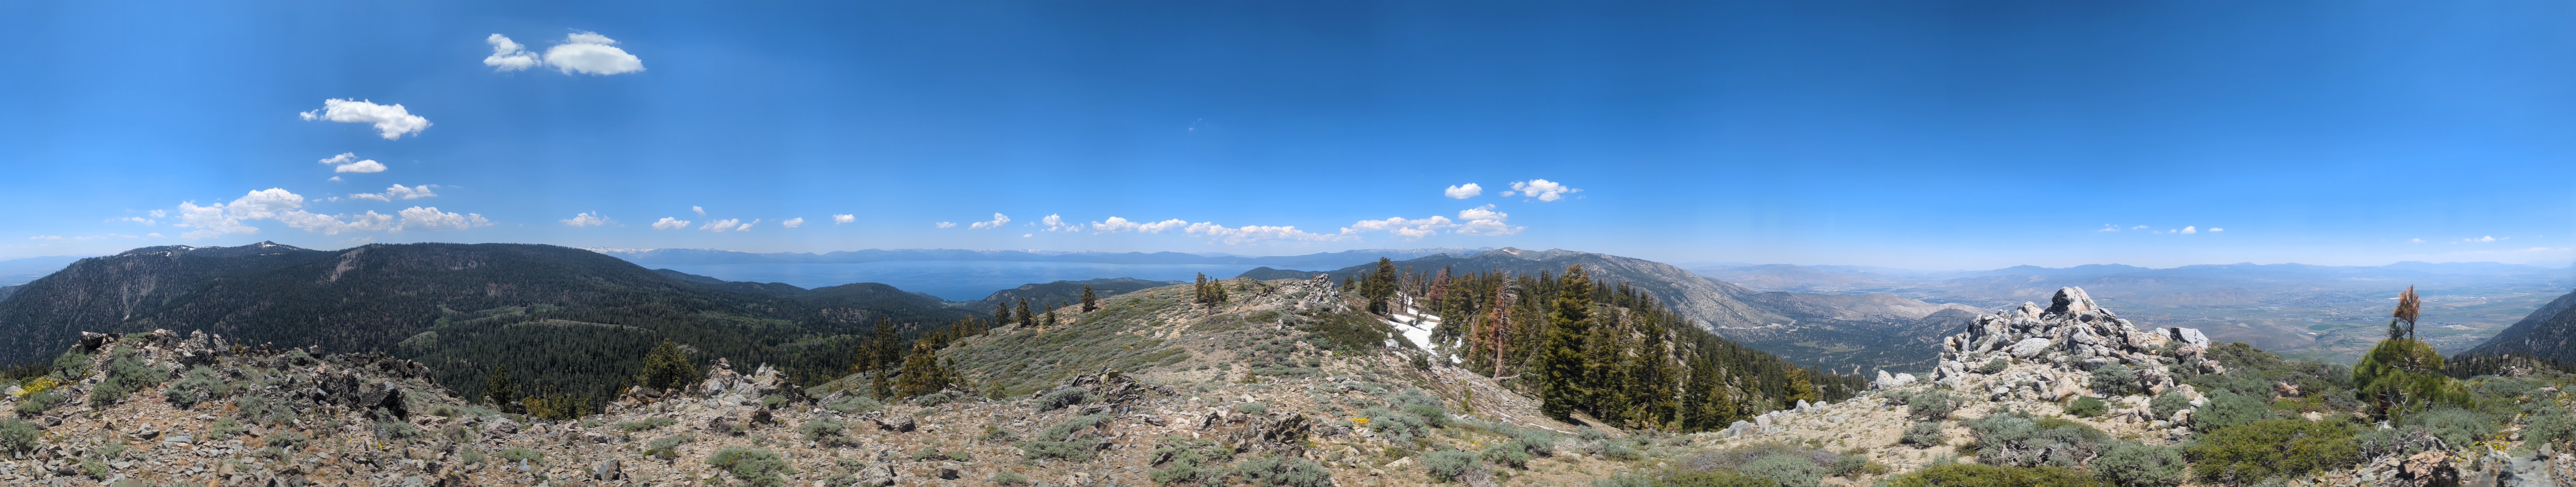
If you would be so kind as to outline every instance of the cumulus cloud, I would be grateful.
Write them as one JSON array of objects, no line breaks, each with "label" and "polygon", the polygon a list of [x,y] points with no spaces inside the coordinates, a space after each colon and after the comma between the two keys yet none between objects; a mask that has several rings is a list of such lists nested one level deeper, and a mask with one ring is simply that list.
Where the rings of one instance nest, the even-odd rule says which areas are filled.
[{"label": "cumulus cloud", "polygon": [[688,227],[693,222],[685,220],[681,220],[671,217],[663,217],[654,223],[651,227],[657,230],[667,230],[680,229]]},{"label": "cumulus cloud", "polygon": [[952,222],[946,222],[936,222],[934,225],[935,228],[945,229],[948,228],[952,228],[956,226],[956,224]]},{"label": "cumulus cloud", "polygon": [[693,212],[699,216],[705,216],[706,214],[703,208],[699,206],[692,206],[691,209]]},{"label": "cumulus cloud", "polygon": [[781,221],[780,224],[783,228],[798,228],[804,223],[804,219],[800,217]]},{"label": "cumulus cloud", "polygon": [[493,67],[496,72],[519,71],[538,65],[541,61],[522,45],[501,34],[496,33],[488,35],[485,41],[493,48],[493,54],[482,61],[485,65]]},{"label": "cumulus cloud", "polygon": [[1187,227],[1190,223],[1179,219],[1171,219],[1158,222],[1137,222],[1114,216],[1105,221],[1093,222],[1090,225],[1095,233],[1120,233],[1131,232],[1152,234]]},{"label": "cumulus cloud", "polygon": [[549,48],[544,55],[544,63],[555,67],[565,74],[581,73],[595,75],[611,75],[645,70],[639,58],[613,45],[618,41],[592,32],[578,32],[568,35],[564,43]]},{"label": "cumulus cloud", "polygon": [[432,124],[426,118],[410,114],[401,104],[385,105],[374,104],[369,100],[326,99],[324,109],[299,113],[303,120],[320,120],[349,123],[370,123],[385,139],[394,140],[405,134],[417,134]]},{"label": "cumulus cloud", "polygon": [[191,202],[180,203],[176,209],[180,222],[173,226],[195,229],[181,235],[185,238],[197,239],[230,234],[255,234],[260,230],[245,223],[256,220],[273,220],[292,228],[332,235],[352,231],[452,230],[489,226],[494,223],[478,214],[441,212],[435,208],[412,207],[391,216],[370,211],[353,215],[335,215],[314,213],[303,210],[306,198],[278,188],[253,191],[232,201],[201,206]]},{"label": "cumulus cloud", "polygon": [[2219,233],[2225,230],[2222,228],[2214,227],[2207,230],[2208,232],[2215,233]]},{"label": "cumulus cloud", "polygon": [[834,224],[845,224],[854,222],[855,218],[854,214],[834,214],[832,217]]},{"label": "cumulus cloud", "polygon": [[156,225],[158,221],[153,219],[141,217],[125,217],[107,220],[111,222],[123,221],[142,224],[148,226]]},{"label": "cumulus cloud", "polygon": [[2147,225],[2139,225],[2129,228],[2132,230],[2142,229],[2146,229],[2151,228]]},{"label": "cumulus cloud", "polygon": [[1067,224],[1061,216],[1056,214],[1051,214],[1046,217],[1042,218],[1041,223],[1046,227],[1042,231],[1055,232],[1078,232],[1083,230],[1084,226],[1080,224]]},{"label": "cumulus cloud", "polygon": [[2192,226],[2186,226],[2178,233],[2185,234],[2193,234],[2198,233],[2197,229]]},{"label": "cumulus cloud", "polygon": [[1469,235],[1496,236],[1517,234],[1527,228],[1523,226],[1512,226],[1508,224],[1508,214],[1494,211],[1495,205],[1488,205],[1462,210],[1457,217],[1463,222],[1454,233]]},{"label": "cumulus cloud", "polygon": [[1571,188],[1560,183],[1542,179],[1534,179],[1529,181],[1509,183],[1513,190],[1502,193],[1503,196],[1522,196],[1532,198],[1544,202],[1551,202],[1563,199],[1564,195],[1582,191],[1581,189]]},{"label": "cumulus cloud", "polygon": [[1366,220],[1357,222],[1341,230],[1341,234],[1348,235],[1369,231],[1386,231],[1393,235],[1410,240],[1436,234],[1439,230],[1458,227],[1456,223],[1448,218],[1436,215],[1425,219],[1408,219],[1400,217],[1392,217],[1382,220]]},{"label": "cumulus cloud", "polygon": [[388,187],[385,194],[392,197],[407,200],[435,197],[439,196],[431,191],[438,185],[423,185],[411,187],[396,184]]},{"label": "cumulus cloud", "polygon": [[740,219],[721,219],[711,221],[699,227],[700,229],[712,232],[722,232],[734,230],[738,227],[742,227],[746,226]]},{"label": "cumulus cloud", "polygon": [[1005,215],[1000,213],[995,213],[992,220],[983,222],[974,222],[969,225],[969,229],[979,229],[998,228],[1008,223],[1012,220]]},{"label": "cumulus cloud", "polygon": [[578,228],[607,225],[612,221],[601,216],[596,212],[586,212],[577,214],[574,218],[558,220],[567,225]]},{"label": "cumulus cloud", "polygon": [[2483,243],[2495,242],[2499,239],[2491,236],[2482,236],[2482,237],[2466,239],[2464,241]]},{"label": "cumulus cloud", "polygon": [[1467,199],[1480,195],[1483,191],[1480,185],[1473,183],[1468,183],[1461,185],[1449,186],[1444,190],[1443,194],[1447,197],[1455,199]]},{"label": "cumulus cloud", "polygon": [[2115,225],[2106,224],[2104,228],[2098,229],[2097,232],[2116,232],[2121,231],[2119,227]]},{"label": "cumulus cloud", "polygon": [[[378,201],[383,202],[390,202],[391,198],[388,195],[376,193],[358,193],[348,195],[348,198],[354,200],[361,199]],[[326,199],[327,202],[333,199]]]},{"label": "cumulus cloud", "polygon": [[[335,156],[319,160],[319,163],[326,165],[334,165],[334,173],[374,173],[386,171],[388,167],[374,160],[361,160],[355,157],[353,153],[342,153]],[[336,176],[332,180],[339,180]]]}]

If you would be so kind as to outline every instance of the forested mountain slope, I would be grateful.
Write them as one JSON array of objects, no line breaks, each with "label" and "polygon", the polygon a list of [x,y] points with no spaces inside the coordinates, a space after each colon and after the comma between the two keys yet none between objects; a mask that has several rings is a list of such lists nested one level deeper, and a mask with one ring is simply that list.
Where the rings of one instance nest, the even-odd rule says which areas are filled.
[{"label": "forested mountain slope", "polygon": [[614,392],[650,348],[667,339],[706,353],[699,361],[717,358],[782,365],[792,377],[829,377],[849,368],[862,341],[883,322],[904,333],[946,328],[977,314],[922,294],[866,283],[810,290],[782,286],[678,278],[593,252],[557,246],[509,244],[377,244],[330,252],[261,244],[228,248],[156,247],[85,260],[27,286],[0,305],[0,334],[23,338],[0,345],[0,359],[17,364],[45,359],[78,339],[78,332],[206,331],[242,342],[343,352],[382,351],[427,363],[441,384],[464,388],[505,365],[536,389],[600,402]]},{"label": "forested mountain slope", "polygon": [[2463,355],[2523,355],[2554,361],[2563,364],[2576,364],[2576,292],[2562,296],[2541,307],[2487,341],[2463,353]]}]

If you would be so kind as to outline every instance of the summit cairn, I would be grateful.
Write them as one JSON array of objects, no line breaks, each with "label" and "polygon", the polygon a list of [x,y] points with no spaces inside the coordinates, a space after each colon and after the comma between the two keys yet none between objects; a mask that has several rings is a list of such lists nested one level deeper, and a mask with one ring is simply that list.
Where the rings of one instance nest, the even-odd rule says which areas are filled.
[{"label": "summit cairn", "polygon": [[2131,371],[2137,391],[2151,396],[2181,386],[2168,371],[2168,366],[2183,365],[2208,373],[2224,372],[2219,364],[2202,356],[2212,342],[2197,329],[2171,328],[2144,330],[2094,302],[2081,288],[2065,287],[2056,292],[2046,309],[2032,303],[1978,317],[1964,332],[1945,338],[1940,362],[1930,381],[1948,389],[1982,393],[1992,400],[2026,400],[2059,401],[2078,394],[2107,397],[2089,386],[2095,371],[2117,363]]}]

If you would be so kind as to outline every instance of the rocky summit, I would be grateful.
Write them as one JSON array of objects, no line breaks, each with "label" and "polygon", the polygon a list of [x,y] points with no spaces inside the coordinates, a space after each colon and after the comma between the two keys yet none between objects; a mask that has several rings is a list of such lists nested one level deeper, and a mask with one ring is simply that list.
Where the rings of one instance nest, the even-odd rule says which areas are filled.
[{"label": "rocky summit", "polygon": [[2205,373],[2222,373],[2224,367],[2200,355],[2212,344],[2199,330],[2187,328],[2163,328],[2147,331],[2099,306],[2080,288],[2067,287],[2058,291],[2044,310],[2034,303],[1976,318],[1965,331],[1942,340],[1942,356],[1932,381],[1952,390],[1985,392],[1991,400],[2013,399],[2055,401],[2085,392],[2088,373],[2116,363],[2132,371],[2136,385],[2151,395],[2179,386],[2167,370],[2168,364],[2196,368]]}]

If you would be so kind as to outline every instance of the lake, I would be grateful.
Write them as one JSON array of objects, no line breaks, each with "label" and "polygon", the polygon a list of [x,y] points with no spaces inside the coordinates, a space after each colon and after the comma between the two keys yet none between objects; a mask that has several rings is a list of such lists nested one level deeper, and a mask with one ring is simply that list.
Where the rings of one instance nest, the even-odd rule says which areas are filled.
[{"label": "lake", "polygon": [[1024,284],[1126,277],[1166,281],[1191,281],[1202,272],[1212,278],[1230,278],[1260,266],[1233,264],[1127,264],[989,261],[892,261],[884,262],[811,264],[783,263],[672,265],[647,265],[732,281],[779,282],[811,289],[852,283],[869,282],[888,284],[907,291],[922,292],[953,301],[980,300],[999,290],[1013,288]]}]

